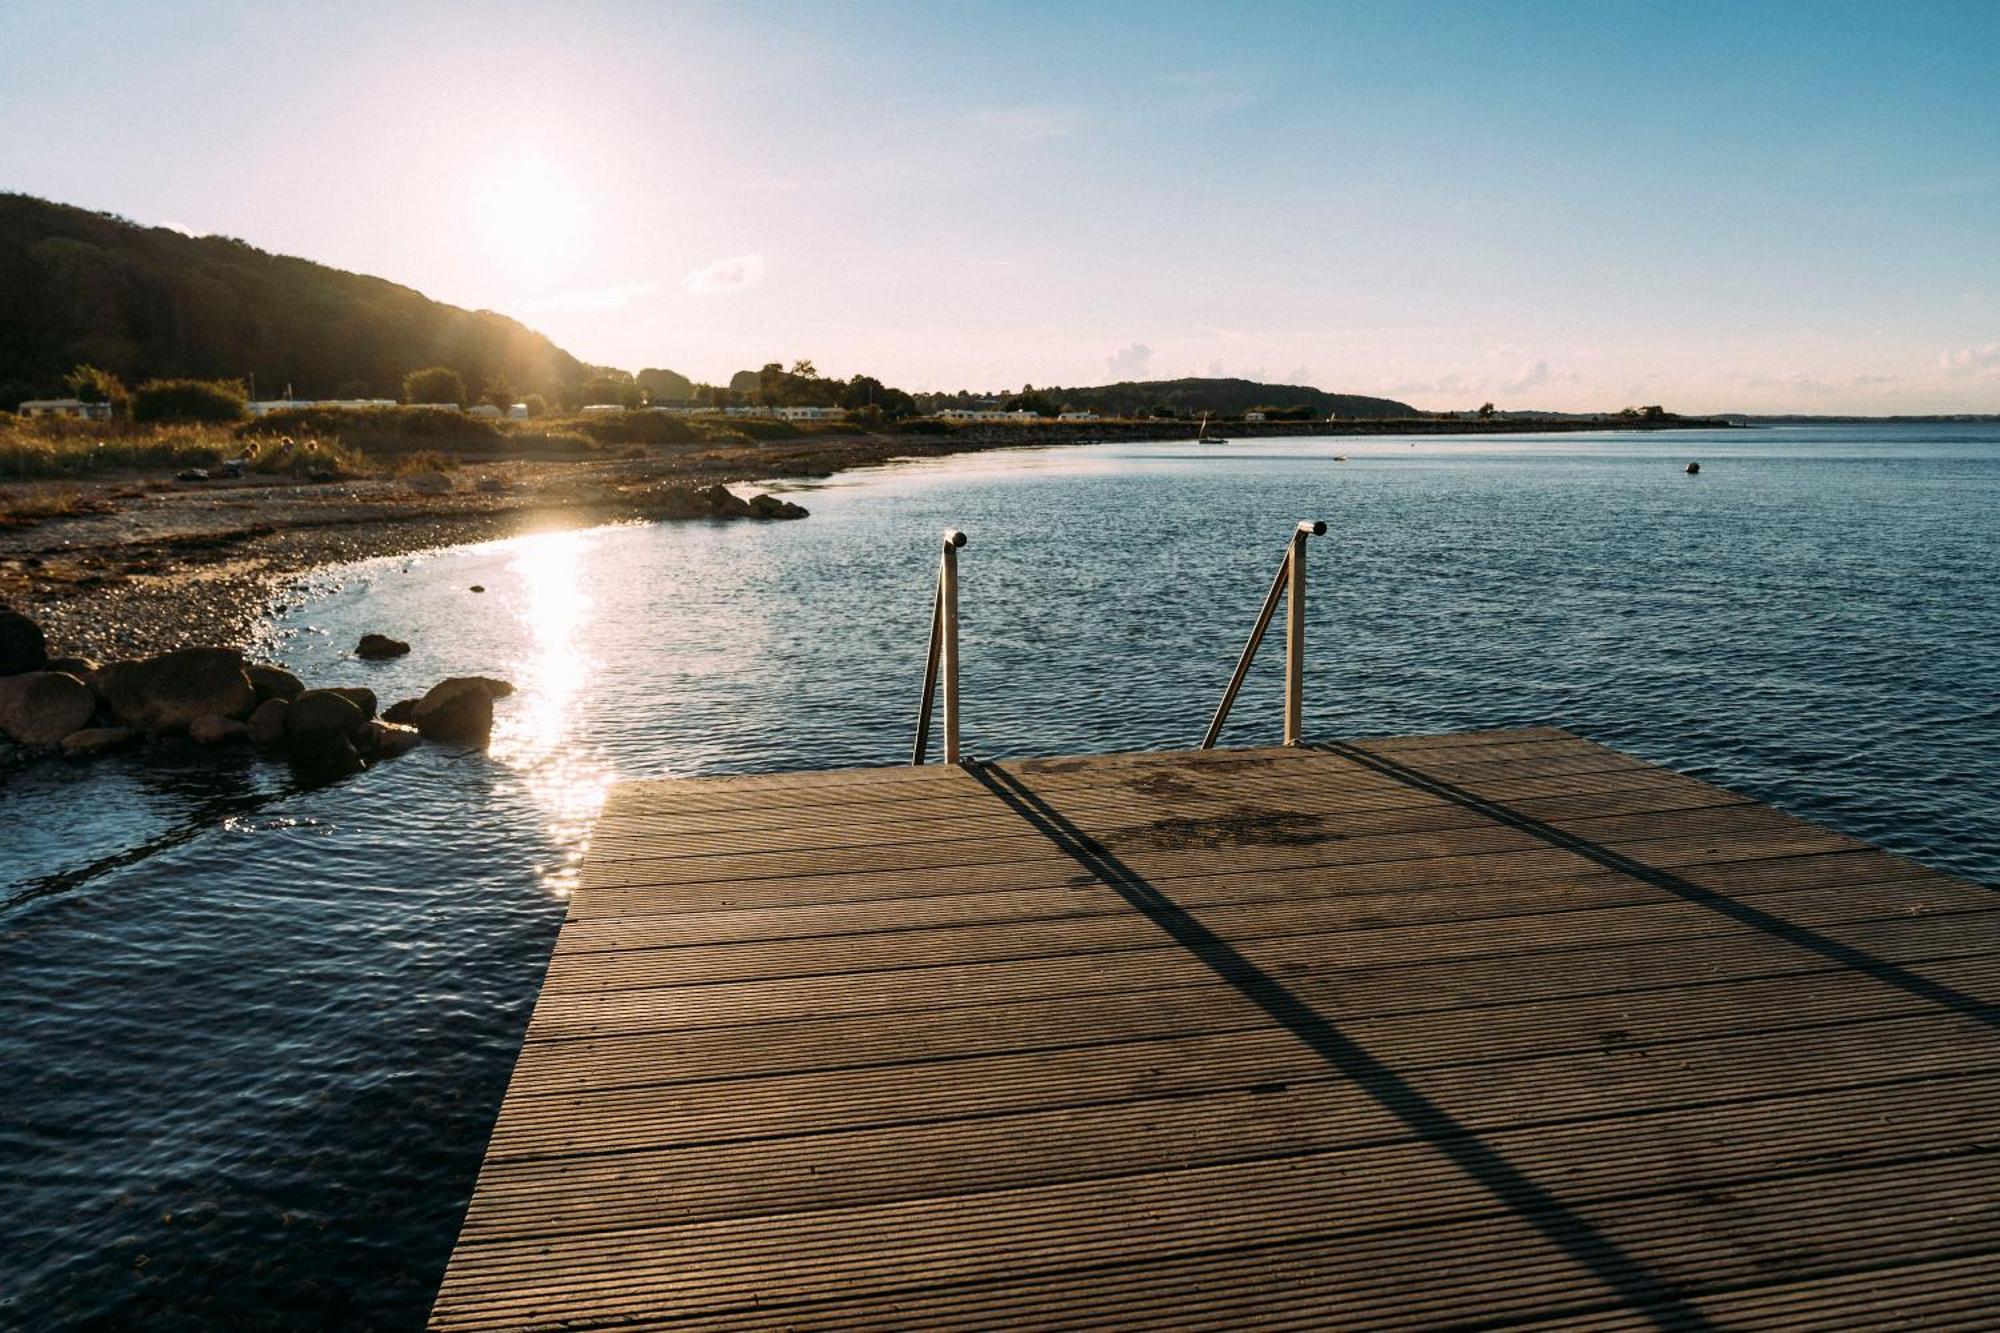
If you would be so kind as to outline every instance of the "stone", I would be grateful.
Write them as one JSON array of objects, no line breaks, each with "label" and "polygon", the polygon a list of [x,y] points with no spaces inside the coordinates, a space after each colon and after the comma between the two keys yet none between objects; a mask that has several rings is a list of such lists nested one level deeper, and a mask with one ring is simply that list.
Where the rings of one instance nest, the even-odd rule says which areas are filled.
[{"label": "stone", "polygon": [[286,735],[286,716],[290,706],[289,701],[282,698],[270,698],[259,704],[247,721],[248,738],[252,743],[261,746],[271,746],[280,743]]},{"label": "stone", "polygon": [[362,636],[355,650],[356,656],[368,660],[383,660],[407,655],[411,650],[411,644],[381,634],[369,633]]},{"label": "stone", "polygon": [[42,670],[47,662],[46,642],[43,632],[35,621],[23,614],[0,606],[0,677]]},{"label": "stone", "polygon": [[96,689],[120,724],[158,733],[183,732],[194,720],[211,714],[234,719],[245,718],[258,702],[238,650],[221,648],[189,648],[141,660],[114,662],[102,668],[96,676]]},{"label": "stone", "polygon": [[295,698],[306,689],[305,684],[299,677],[284,669],[273,665],[252,663],[245,666],[246,674],[252,685],[259,703],[273,699],[288,700]]},{"label": "stone", "polygon": [[371,720],[363,724],[356,737],[357,747],[362,754],[382,758],[396,758],[417,747],[422,741],[421,733],[412,726],[395,724],[377,720]]},{"label": "stone", "polygon": [[220,745],[249,740],[249,728],[244,722],[216,715],[209,715],[198,719],[189,725],[188,736],[193,742],[204,745]]},{"label": "stone", "polygon": [[44,669],[51,671],[59,671],[72,676],[86,683],[91,683],[100,667],[99,663],[92,659],[80,656],[66,656],[49,659]]},{"label": "stone", "polygon": [[332,737],[345,741],[368,719],[360,707],[343,693],[324,689],[311,689],[290,701],[284,716],[285,735],[290,740],[309,740]]},{"label": "stone", "polygon": [[286,751],[288,761],[299,780],[308,784],[325,783],[362,771],[365,765],[354,745],[344,736],[328,734],[293,743]]},{"label": "stone", "polygon": [[711,515],[719,517],[748,517],[752,512],[750,504],[719,483],[697,490],[696,495],[704,504]]},{"label": "stone", "polygon": [[1692,461],[1686,465],[1685,470],[1686,474],[1691,475],[1695,475],[1699,474],[1701,467],[1700,462]]},{"label": "stone", "polygon": [[808,511],[799,505],[769,494],[760,494],[748,501],[753,515],[759,518],[781,520],[802,519],[809,516]]},{"label": "stone", "polygon": [[409,725],[412,721],[418,701],[413,699],[404,699],[391,705],[381,713],[381,720],[392,724]]},{"label": "stone", "polygon": [[71,733],[62,740],[61,745],[64,754],[73,757],[83,757],[107,752],[132,744],[144,735],[138,729],[126,727],[83,728]]},{"label": "stone", "polygon": [[88,726],[97,701],[88,686],[68,674],[56,672],[29,672],[0,678],[0,732],[22,746],[46,747],[58,745],[69,735]]},{"label": "stone", "polygon": [[364,719],[372,719],[377,715],[377,697],[373,691],[365,687],[330,687],[330,692],[340,695],[356,705],[362,712]]},{"label": "stone", "polygon": [[436,685],[418,702],[412,714],[412,721],[425,739],[455,744],[482,746],[487,743],[491,732],[493,696],[486,682],[477,678],[450,678]]},{"label": "stone", "polygon": [[191,467],[176,473],[174,479],[185,482],[204,482],[210,479],[210,473],[204,469]]},{"label": "stone", "polygon": [[469,591],[476,594],[483,594],[486,590],[483,585],[474,584],[469,586]]},{"label": "stone", "polygon": [[496,700],[512,696],[516,691],[515,686],[509,682],[501,679],[481,676],[472,676],[464,679],[475,680],[485,685],[492,698]]}]

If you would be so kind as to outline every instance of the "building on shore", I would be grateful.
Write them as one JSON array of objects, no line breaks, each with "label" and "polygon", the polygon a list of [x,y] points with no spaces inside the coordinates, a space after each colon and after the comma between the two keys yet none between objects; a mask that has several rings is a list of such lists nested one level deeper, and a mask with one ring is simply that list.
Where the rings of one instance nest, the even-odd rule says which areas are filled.
[{"label": "building on shore", "polygon": [[1068,411],[1060,413],[1057,419],[1063,422],[1096,422],[1101,419],[1099,414],[1093,411]]},{"label": "building on shore", "polygon": [[110,420],[113,414],[112,404],[108,402],[86,402],[73,398],[28,400],[19,404],[19,415],[26,417],[39,417],[50,416],[89,420]]},{"label": "building on shore", "polygon": [[809,406],[789,406],[776,409],[778,416],[786,421],[809,421],[840,420],[846,418],[847,410],[837,407]]},{"label": "building on shore", "polygon": [[933,415],[942,420],[980,422],[1028,423],[1038,420],[1038,414],[1028,410],[946,408],[938,411]]}]

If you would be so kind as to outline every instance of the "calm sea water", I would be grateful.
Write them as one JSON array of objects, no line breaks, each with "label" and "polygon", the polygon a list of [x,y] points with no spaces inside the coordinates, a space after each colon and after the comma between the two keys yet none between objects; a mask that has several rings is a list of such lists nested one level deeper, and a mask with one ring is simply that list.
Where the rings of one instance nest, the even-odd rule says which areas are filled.
[{"label": "calm sea water", "polygon": [[[2000,870],[2000,429],[1901,427],[1491,440],[1306,440],[1029,451],[888,467],[811,489],[808,523],[635,527],[556,535],[355,566],[327,576],[271,625],[268,653],[317,682],[370,684],[388,702],[452,673],[502,674],[519,684],[488,756],[428,749],[346,782],[309,791],[252,754],[169,753],[13,773],[0,795],[0,1323],[418,1327],[440,1276],[596,809],[618,777],[897,762],[907,756],[940,528],[972,534],[962,559],[967,747],[984,758],[1195,744],[1296,519],[1323,516],[1332,530],[1311,547],[1309,734],[1325,737],[1553,722],[1993,885]],[[1226,744],[1277,738],[1277,642],[1238,704]],[[409,659],[371,666],[344,654],[366,629],[414,640]]]}]

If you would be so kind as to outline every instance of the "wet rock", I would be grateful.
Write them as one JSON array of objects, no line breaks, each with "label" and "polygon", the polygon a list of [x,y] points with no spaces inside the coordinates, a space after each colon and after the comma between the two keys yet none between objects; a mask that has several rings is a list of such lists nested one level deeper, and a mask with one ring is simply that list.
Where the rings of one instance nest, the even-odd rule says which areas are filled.
[{"label": "wet rock", "polygon": [[259,704],[247,721],[248,739],[254,744],[261,746],[271,746],[280,743],[286,735],[286,716],[290,706],[289,701],[282,698],[270,698]]},{"label": "wet rock", "polygon": [[257,698],[238,650],[220,648],[190,648],[136,661],[114,662],[103,667],[96,676],[96,689],[120,724],[159,733],[182,732],[194,721],[209,714],[241,720],[256,706]]},{"label": "wet rock", "polygon": [[452,480],[442,472],[432,471],[410,475],[403,479],[405,485],[413,491],[422,494],[441,494],[450,492],[453,488]]},{"label": "wet rock", "polygon": [[1699,474],[1701,467],[1700,462],[1692,461],[1686,465],[1685,470],[1686,474],[1691,475],[1695,475]]},{"label": "wet rock", "polygon": [[757,518],[783,520],[802,519],[809,516],[808,511],[799,505],[769,494],[761,494],[754,497],[748,502],[752,514]]},{"label": "wet rock", "polygon": [[302,783],[319,784],[332,781],[361,771],[366,767],[354,745],[344,736],[326,735],[290,745],[286,753],[293,772]]},{"label": "wet rock", "polygon": [[72,676],[88,684],[93,680],[101,665],[95,660],[79,656],[50,658],[44,669],[51,671],[59,671]]},{"label": "wet rock", "polygon": [[305,690],[304,682],[294,674],[282,668],[265,664],[248,664],[245,669],[259,703],[273,699],[288,700],[295,698]]},{"label": "wet rock", "polygon": [[355,650],[356,656],[368,660],[383,660],[407,655],[412,649],[409,643],[376,633],[369,633],[362,636]]},{"label": "wet rock", "polygon": [[175,474],[175,479],[184,482],[204,482],[210,480],[210,474],[206,469],[190,467]]},{"label": "wet rock", "polygon": [[58,745],[69,735],[88,726],[97,703],[89,687],[68,674],[55,672],[30,672],[0,678],[0,733],[22,746],[44,747]]},{"label": "wet rock", "polygon": [[748,517],[752,511],[750,503],[730,492],[724,485],[718,483],[708,487],[697,489],[695,493],[713,517]]},{"label": "wet rock", "polygon": [[197,744],[208,745],[221,745],[249,740],[249,728],[244,722],[216,715],[209,715],[198,719],[189,725],[188,732],[189,738]]},{"label": "wet rock", "polygon": [[413,699],[404,699],[391,705],[381,713],[381,720],[388,723],[402,725],[411,724],[418,701]]},{"label": "wet rock", "polygon": [[406,753],[421,743],[422,735],[415,727],[376,720],[364,722],[356,737],[357,749],[364,755],[381,758],[394,758]]},{"label": "wet rock", "polygon": [[502,679],[482,676],[465,677],[465,679],[478,681],[485,686],[493,699],[498,700],[512,696],[516,691],[515,686],[509,682]]},{"label": "wet rock", "polygon": [[476,594],[483,594],[486,590],[484,586],[475,584],[469,587],[469,591]]},{"label": "wet rock", "polygon": [[364,719],[373,719],[377,712],[377,697],[373,691],[365,687],[331,687],[330,692],[346,698],[361,710]]},{"label": "wet rock", "polygon": [[484,746],[490,737],[493,711],[493,695],[486,682],[478,678],[450,678],[433,687],[417,704],[412,714],[412,721],[424,738],[445,743]]},{"label": "wet rock", "polygon": [[0,677],[42,670],[48,660],[44,635],[38,624],[28,616],[0,606]]},{"label": "wet rock", "polygon": [[488,494],[497,494],[507,492],[513,488],[505,478],[491,476],[480,478],[476,485],[477,492]]},{"label": "wet rock", "polygon": [[289,741],[310,742],[332,737],[344,742],[368,719],[361,707],[342,692],[324,689],[311,689],[291,700],[284,715],[284,732]]},{"label": "wet rock", "polygon": [[127,746],[139,740],[144,734],[138,730],[127,726],[78,729],[62,739],[61,747],[64,754],[73,757],[83,757],[104,753]]}]

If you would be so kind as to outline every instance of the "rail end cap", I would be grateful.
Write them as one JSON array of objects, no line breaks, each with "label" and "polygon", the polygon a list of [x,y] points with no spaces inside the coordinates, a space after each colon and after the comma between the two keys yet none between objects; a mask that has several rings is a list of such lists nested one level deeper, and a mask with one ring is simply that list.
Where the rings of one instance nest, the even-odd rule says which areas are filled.
[{"label": "rail end cap", "polygon": [[964,532],[954,529],[946,529],[943,533],[943,541],[946,546],[957,548],[963,548],[967,543],[967,537]]},{"label": "rail end cap", "polygon": [[1297,526],[1299,531],[1316,536],[1324,535],[1327,529],[1327,524],[1322,520],[1304,520],[1299,522]]}]

